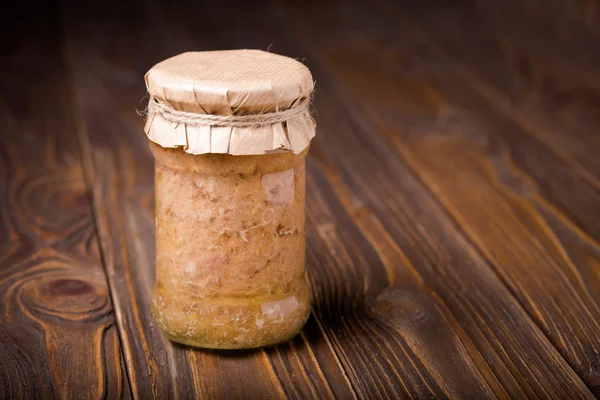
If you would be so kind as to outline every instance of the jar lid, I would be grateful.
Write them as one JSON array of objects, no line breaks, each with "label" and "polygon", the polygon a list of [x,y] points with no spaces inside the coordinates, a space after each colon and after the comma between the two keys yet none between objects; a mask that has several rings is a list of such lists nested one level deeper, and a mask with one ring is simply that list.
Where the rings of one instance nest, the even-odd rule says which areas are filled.
[{"label": "jar lid", "polygon": [[302,63],[290,58],[258,50],[232,50],[226,51],[187,52],[162,61],[150,69],[145,77],[147,89],[150,96],[145,131],[151,141],[168,148],[181,147],[189,154],[221,153],[236,155],[265,154],[284,151],[292,151],[297,154],[306,148],[315,134],[315,123],[310,115],[308,106],[314,85],[310,71]]}]

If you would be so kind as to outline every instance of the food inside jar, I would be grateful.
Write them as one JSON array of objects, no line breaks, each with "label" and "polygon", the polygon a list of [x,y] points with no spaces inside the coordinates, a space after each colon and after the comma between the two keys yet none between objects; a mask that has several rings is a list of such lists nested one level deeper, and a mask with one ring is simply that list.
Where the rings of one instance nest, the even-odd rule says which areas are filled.
[{"label": "food inside jar", "polygon": [[157,242],[156,281],[153,293],[152,310],[156,322],[171,340],[198,347],[230,349],[258,347],[287,340],[297,334],[310,314],[310,292],[305,273],[305,159],[308,149],[297,155],[290,153],[236,156],[221,154],[189,155],[181,149],[169,149],[150,143],[156,162],[156,238]]}]

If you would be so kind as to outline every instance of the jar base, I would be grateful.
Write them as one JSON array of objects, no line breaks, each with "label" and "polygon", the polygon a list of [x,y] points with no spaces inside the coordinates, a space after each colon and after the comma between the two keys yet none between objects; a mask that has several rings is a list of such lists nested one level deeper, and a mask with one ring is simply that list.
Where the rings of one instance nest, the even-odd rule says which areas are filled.
[{"label": "jar base", "polygon": [[289,341],[296,337],[300,332],[302,328],[300,328],[292,334],[286,337],[283,337],[276,341],[267,341],[261,342],[251,345],[245,345],[233,343],[210,343],[198,341],[191,338],[184,338],[179,336],[175,336],[166,331],[161,329],[164,336],[166,338],[170,341],[178,344],[195,348],[210,350],[253,350],[262,348],[275,346]]},{"label": "jar base", "polygon": [[[194,302],[192,306],[182,307],[171,306],[171,302],[153,301],[152,316],[168,340],[189,346],[210,349],[249,349],[270,346],[290,340],[298,334],[310,316],[310,291],[302,290],[282,299],[267,301],[255,299],[251,302],[230,299],[217,301]],[[165,299],[155,292],[155,300]]]}]

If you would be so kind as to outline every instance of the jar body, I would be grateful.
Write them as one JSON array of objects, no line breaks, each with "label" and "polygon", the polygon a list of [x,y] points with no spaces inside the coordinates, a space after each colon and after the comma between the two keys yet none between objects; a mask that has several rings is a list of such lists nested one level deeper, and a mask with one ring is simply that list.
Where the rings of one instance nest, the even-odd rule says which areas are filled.
[{"label": "jar body", "polygon": [[289,153],[249,156],[235,156],[223,154],[190,155],[179,149],[167,149],[151,143],[151,149],[155,159],[156,216],[156,280],[152,300],[152,313],[157,324],[171,340],[192,346],[220,349],[251,348],[274,344],[290,339],[298,333],[309,316],[311,299],[305,271],[305,159],[308,149],[298,155]]}]

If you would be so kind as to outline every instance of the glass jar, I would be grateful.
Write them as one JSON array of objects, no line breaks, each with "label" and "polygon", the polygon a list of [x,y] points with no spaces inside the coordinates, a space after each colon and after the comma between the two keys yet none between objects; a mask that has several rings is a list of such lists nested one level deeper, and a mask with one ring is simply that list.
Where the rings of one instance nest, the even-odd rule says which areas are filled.
[{"label": "glass jar", "polygon": [[150,97],[145,128],[155,160],[156,232],[156,282],[153,290],[151,310],[156,323],[170,340],[193,346],[217,349],[235,349],[260,347],[288,340],[298,333],[310,314],[311,297],[305,271],[305,159],[316,128],[308,108],[313,87],[311,72],[297,60],[257,50],[224,51],[184,53],[156,64],[145,76]]},{"label": "glass jar", "polygon": [[151,149],[155,159],[156,221],[156,282],[153,293],[152,310],[156,322],[171,340],[193,346],[225,349],[258,347],[288,340],[299,332],[309,316],[311,299],[305,271],[305,159],[308,149],[297,155],[292,153],[237,156],[222,154],[189,155],[180,149],[166,149],[151,142]]}]

